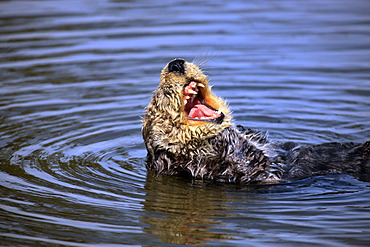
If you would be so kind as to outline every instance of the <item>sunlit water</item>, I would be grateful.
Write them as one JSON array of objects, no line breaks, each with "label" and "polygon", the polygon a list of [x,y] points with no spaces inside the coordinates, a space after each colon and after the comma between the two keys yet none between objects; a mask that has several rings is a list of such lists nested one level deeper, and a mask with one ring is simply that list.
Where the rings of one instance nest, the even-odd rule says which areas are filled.
[{"label": "sunlit water", "polygon": [[193,182],[149,173],[145,169],[145,150],[141,136],[141,119],[152,92],[158,84],[160,70],[172,58],[181,57],[191,61],[198,56],[211,58],[204,68],[211,78],[215,93],[227,99],[238,124],[268,132],[271,139],[290,140],[302,143],[319,143],[331,141],[348,141],[363,142],[370,139],[370,4],[367,0],[335,1],[72,1],[0,1],[0,193],[0,246],[111,246],[134,245],[283,246],[368,246],[370,242],[370,184],[345,175],[317,177],[280,185],[255,187]]}]

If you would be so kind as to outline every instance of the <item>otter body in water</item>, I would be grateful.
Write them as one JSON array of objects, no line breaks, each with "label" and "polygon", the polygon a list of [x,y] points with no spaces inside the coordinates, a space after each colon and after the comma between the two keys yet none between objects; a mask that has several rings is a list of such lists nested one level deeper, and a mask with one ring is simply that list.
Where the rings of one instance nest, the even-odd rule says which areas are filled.
[{"label": "otter body in water", "polygon": [[328,143],[317,145],[301,145],[291,142],[279,142],[269,141],[262,133],[244,129],[243,127],[234,125],[227,105],[223,100],[212,93],[206,76],[198,66],[181,59],[175,59],[165,66],[162,71],[158,88],[154,93],[143,118],[143,136],[147,150],[147,168],[162,174],[186,176],[196,179],[207,179],[216,181],[246,184],[255,183],[275,183],[287,180],[294,180],[316,175],[333,174],[350,174],[368,180],[370,172],[370,141],[363,144],[351,143]]}]

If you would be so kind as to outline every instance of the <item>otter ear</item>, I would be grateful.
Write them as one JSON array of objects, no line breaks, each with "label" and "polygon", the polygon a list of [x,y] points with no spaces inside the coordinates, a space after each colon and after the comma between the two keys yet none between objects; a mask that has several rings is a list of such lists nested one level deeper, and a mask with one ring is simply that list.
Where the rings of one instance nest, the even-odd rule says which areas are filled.
[{"label": "otter ear", "polygon": [[168,72],[172,73],[171,72],[183,74],[185,73],[185,68],[184,66],[185,60],[177,58],[177,59],[172,60],[168,65]]}]

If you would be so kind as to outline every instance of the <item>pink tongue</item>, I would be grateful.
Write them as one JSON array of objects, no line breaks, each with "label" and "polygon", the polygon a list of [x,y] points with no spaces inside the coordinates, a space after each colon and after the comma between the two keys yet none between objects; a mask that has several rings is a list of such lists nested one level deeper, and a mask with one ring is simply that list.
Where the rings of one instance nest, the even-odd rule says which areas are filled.
[{"label": "pink tongue", "polygon": [[193,118],[200,117],[198,118],[205,117],[210,117],[214,116],[214,111],[213,111],[204,105],[198,104],[200,105],[195,105],[191,110],[188,116],[192,118]]}]

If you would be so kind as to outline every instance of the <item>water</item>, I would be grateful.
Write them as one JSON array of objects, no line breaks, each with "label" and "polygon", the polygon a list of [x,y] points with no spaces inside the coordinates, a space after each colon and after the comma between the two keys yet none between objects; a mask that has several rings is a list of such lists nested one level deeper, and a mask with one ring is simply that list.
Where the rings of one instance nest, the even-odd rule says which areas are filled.
[{"label": "water", "polygon": [[203,54],[212,57],[204,68],[213,80],[215,94],[228,99],[236,122],[250,128],[268,131],[271,139],[291,140],[303,143],[320,143],[330,141],[351,141],[362,142],[370,139],[370,28],[369,2],[365,0],[341,1],[165,1],[0,1],[0,193],[0,246],[113,246],[132,245],[175,246],[188,245],[225,246],[368,246],[370,242],[370,184],[345,175],[317,177],[280,185],[252,187],[206,183],[192,183],[183,179],[156,175],[146,171],[144,160],[146,153],[141,136],[141,117],[152,93],[158,83],[160,70],[172,58],[181,57],[190,61]]}]

